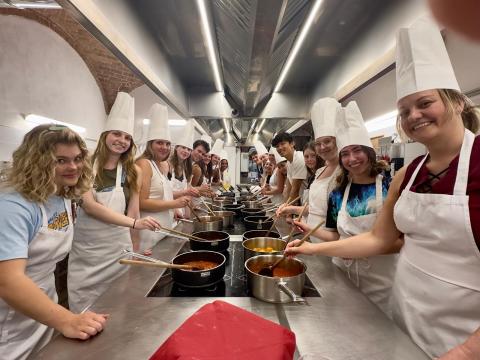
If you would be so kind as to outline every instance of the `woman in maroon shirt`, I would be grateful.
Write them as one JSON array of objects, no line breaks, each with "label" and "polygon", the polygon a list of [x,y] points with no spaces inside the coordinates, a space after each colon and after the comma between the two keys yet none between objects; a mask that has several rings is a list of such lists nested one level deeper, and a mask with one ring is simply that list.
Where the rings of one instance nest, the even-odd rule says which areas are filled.
[{"label": "woman in maroon shirt", "polygon": [[[298,240],[288,244],[287,254],[318,254],[348,258],[361,258],[384,253],[403,233],[405,240],[398,263],[392,293],[393,316],[396,323],[432,358],[441,356],[442,360],[480,358],[480,253],[479,249],[480,187],[480,142],[474,135],[478,129],[479,117],[470,100],[460,93],[443,41],[437,27],[427,20],[419,19],[411,28],[402,30],[397,39],[397,103],[401,128],[409,138],[425,145],[428,153],[397,173],[391,184],[386,200],[374,226],[370,232],[339,241],[316,244],[306,243],[296,249]],[[304,224],[296,223],[306,230]]]}]

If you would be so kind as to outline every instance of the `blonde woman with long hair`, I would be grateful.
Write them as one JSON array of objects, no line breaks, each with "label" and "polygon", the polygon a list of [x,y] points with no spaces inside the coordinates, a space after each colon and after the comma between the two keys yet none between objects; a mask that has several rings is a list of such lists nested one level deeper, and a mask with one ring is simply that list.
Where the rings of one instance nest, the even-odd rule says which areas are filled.
[{"label": "blonde woman with long hair", "polygon": [[54,274],[55,264],[67,256],[72,243],[73,233],[73,224],[71,200],[78,198],[91,187],[92,170],[87,159],[88,153],[85,143],[79,135],[66,127],[53,124],[39,125],[26,134],[21,145],[13,154],[13,162],[0,196],[0,226],[2,230],[2,238],[0,242],[0,332],[2,336],[0,343],[1,359],[24,359],[48,343],[55,329],[68,338],[86,339],[102,331],[108,315],[91,313],[75,314],[57,304]]},{"label": "blonde woman with long hair", "polygon": [[134,162],[136,147],[132,139],[133,129],[133,100],[128,94],[119,93],[108,119],[105,130],[101,135],[92,159],[95,174],[94,187],[83,195],[81,205],[79,209],[72,249],[69,256],[68,273],[68,293],[70,309],[75,312],[80,313],[90,306],[109,286],[112,282],[128,269],[118,263],[124,249],[131,250],[138,244],[138,230],[148,229],[155,230],[160,224],[153,218],[139,218],[139,195],[138,191],[141,180],[141,172]]},{"label": "blonde woman with long hair", "polygon": [[[142,216],[153,216],[162,226],[170,228],[173,226],[174,216],[174,209],[184,208],[191,199],[187,196],[180,196],[174,200],[172,185],[167,176],[168,168],[167,160],[170,155],[171,149],[171,144],[170,133],[168,125],[168,114],[166,106],[158,104],[153,104],[151,111],[151,123],[148,135],[146,148],[144,152],[137,161],[137,164],[141,169],[144,175],[140,188],[140,207]],[[161,233],[144,233],[140,234],[140,251],[148,251],[160,241],[165,235]]]}]

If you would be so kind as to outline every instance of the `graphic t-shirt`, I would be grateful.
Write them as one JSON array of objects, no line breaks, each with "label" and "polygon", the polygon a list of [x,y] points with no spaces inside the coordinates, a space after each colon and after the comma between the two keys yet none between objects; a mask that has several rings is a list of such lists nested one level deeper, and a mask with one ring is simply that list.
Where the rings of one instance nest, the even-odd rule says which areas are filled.
[{"label": "graphic t-shirt", "polygon": [[[348,214],[352,217],[356,217],[376,213],[376,184],[374,182],[370,184],[358,184],[352,183],[347,201],[346,207]],[[337,224],[338,214],[341,208],[344,192],[337,188],[330,193],[328,205],[326,224],[326,228],[331,229],[337,229]],[[382,181],[382,196],[384,200],[387,195],[391,180],[391,177],[384,177]]]}]

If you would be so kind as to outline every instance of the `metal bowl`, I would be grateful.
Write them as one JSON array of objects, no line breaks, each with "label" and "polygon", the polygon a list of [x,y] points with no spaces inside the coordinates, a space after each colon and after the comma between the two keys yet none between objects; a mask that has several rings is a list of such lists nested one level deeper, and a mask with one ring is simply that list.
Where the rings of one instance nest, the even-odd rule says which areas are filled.
[{"label": "metal bowl", "polygon": [[[255,237],[243,241],[242,244],[244,251],[244,261],[254,256],[261,255],[282,255],[287,243],[286,241],[278,238],[270,237]],[[269,252],[255,251],[254,248],[266,248],[269,247],[275,251]]]}]

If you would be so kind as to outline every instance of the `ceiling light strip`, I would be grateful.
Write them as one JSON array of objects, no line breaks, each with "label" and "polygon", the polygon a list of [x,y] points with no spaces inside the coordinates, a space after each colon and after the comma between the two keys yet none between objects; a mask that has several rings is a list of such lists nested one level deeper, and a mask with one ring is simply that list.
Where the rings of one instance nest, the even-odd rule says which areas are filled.
[{"label": "ceiling light strip", "polygon": [[306,37],[306,36],[310,29],[321,5],[324,0],[316,0],[308,16],[306,21],[299,34],[283,68],[280,76],[275,87],[274,92],[278,92],[283,85],[287,75]]},{"label": "ceiling light strip", "polygon": [[208,18],[206,6],[204,0],[197,0],[197,6],[199,10],[204,35],[206,39],[208,53],[214,76],[215,85],[218,92],[223,92],[223,88],[216,55],[213,39],[212,33],[210,28],[210,24]]}]

